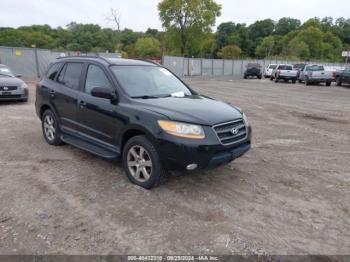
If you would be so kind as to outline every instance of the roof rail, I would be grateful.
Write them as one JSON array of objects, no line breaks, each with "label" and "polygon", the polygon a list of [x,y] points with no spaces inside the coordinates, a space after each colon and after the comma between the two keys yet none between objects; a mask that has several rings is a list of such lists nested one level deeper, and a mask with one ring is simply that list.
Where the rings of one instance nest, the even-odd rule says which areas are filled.
[{"label": "roof rail", "polygon": [[62,56],[55,59],[59,59],[72,58],[92,58],[104,60],[106,62],[110,64],[111,62],[106,58],[101,56],[95,55],[97,56],[85,55],[72,55],[70,56]]},{"label": "roof rail", "polygon": [[150,59],[135,59],[135,60],[147,62],[158,66],[162,66],[162,65]]}]

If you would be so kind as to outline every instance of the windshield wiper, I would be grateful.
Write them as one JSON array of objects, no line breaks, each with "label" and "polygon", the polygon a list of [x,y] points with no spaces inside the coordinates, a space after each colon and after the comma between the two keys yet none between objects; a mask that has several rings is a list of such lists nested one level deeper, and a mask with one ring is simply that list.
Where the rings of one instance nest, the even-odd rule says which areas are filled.
[{"label": "windshield wiper", "polygon": [[155,99],[163,97],[161,96],[155,96],[146,95],[142,96],[134,96],[130,98],[137,99]]}]

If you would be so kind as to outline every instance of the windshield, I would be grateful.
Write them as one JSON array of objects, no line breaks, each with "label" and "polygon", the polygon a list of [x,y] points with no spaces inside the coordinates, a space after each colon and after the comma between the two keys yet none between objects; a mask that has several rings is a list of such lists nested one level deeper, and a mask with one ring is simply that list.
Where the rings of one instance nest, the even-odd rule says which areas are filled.
[{"label": "windshield", "polygon": [[292,66],[288,65],[281,65],[277,68],[280,70],[293,70]]},{"label": "windshield", "polygon": [[296,69],[304,69],[306,65],[304,64],[295,64],[294,67]]},{"label": "windshield", "polygon": [[259,69],[260,68],[260,64],[248,64],[247,67],[249,69],[255,68]]},{"label": "windshield", "polygon": [[10,69],[4,66],[0,66],[0,76],[14,77],[13,73],[10,71]]},{"label": "windshield", "polygon": [[277,65],[271,65],[270,64],[269,69],[276,69]]},{"label": "windshield", "polygon": [[170,72],[164,68],[151,66],[112,66],[111,69],[121,86],[129,96],[133,98],[160,97],[170,96],[174,94],[177,96],[180,94],[187,95],[192,95],[191,91],[179,80]]},{"label": "windshield", "polygon": [[323,66],[313,65],[314,66],[310,66],[306,68],[306,71],[324,71],[324,67]]}]

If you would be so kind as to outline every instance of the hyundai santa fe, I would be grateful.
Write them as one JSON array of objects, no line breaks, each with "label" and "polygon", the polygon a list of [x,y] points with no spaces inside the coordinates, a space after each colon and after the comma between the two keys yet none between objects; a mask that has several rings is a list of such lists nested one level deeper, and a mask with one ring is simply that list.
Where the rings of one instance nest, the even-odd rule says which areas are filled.
[{"label": "hyundai santa fe", "polygon": [[110,59],[99,57],[67,57],[58,59],[50,65],[46,73],[37,85],[36,94],[36,112],[42,123],[42,129],[45,140],[51,145],[69,144],[86,151],[107,159],[121,159],[127,175],[131,182],[148,189],[158,185],[167,176],[168,171],[191,170],[214,167],[230,162],[246,153],[251,147],[251,128],[243,112],[237,107],[213,99],[196,92],[167,69],[157,64],[147,61],[123,59]]}]

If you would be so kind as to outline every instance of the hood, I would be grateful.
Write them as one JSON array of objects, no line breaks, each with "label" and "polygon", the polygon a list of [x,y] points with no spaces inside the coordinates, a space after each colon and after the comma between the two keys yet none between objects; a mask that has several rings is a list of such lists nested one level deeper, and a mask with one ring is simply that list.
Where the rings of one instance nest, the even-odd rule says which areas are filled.
[{"label": "hood", "polygon": [[211,126],[217,124],[231,121],[237,119],[242,118],[242,115],[239,110],[225,103],[202,96],[197,95],[180,98],[171,97],[165,98],[143,100],[136,103],[145,109],[161,114],[167,117],[171,120],[191,123]]},{"label": "hood", "polygon": [[23,84],[24,83],[21,79],[13,77],[6,77],[0,76],[0,86],[19,86]]}]

